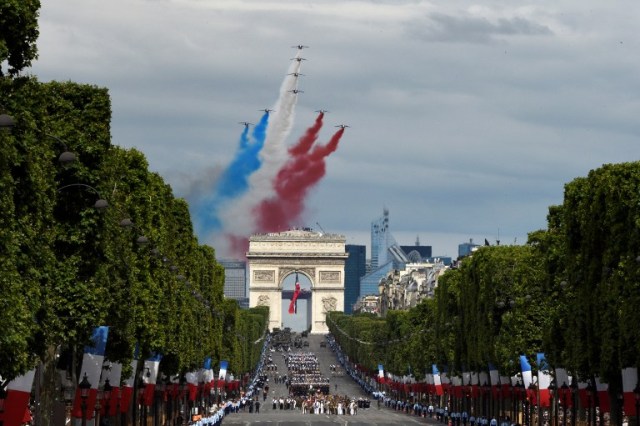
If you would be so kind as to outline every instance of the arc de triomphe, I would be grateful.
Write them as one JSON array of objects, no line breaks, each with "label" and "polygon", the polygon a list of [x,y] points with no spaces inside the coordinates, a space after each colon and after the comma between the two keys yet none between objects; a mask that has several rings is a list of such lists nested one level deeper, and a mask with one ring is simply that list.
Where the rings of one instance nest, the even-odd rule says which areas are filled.
[{"label": "arc de triomphe", "polygon": [[345,261],[348,255],[345,251],[345,237],[337,234],[326,234],[304,229],[275,233],[257,234],[250,236],[247,256],[249,271],[249,290],[250,306],[268,306],[270,310],[269,330],[280,327],[283,319],[282,306],[282,293],[284,279],[289,275],[297,272],[306,276],[311,281],[311,333],[328,333],[325,315],[328,311],[344,311],[344,271]]}]

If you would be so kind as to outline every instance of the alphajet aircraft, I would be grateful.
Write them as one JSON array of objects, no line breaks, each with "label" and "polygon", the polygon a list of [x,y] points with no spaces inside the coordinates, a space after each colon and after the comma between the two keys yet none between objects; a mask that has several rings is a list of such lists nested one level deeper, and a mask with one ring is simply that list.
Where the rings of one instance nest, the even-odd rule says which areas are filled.
[{"label": "alphajet aircraft", "polygon": [[336,125],[335,127],[339,127],[343,129],[348,128],[346,127],[350,127],[349,125],[341,124],[340,125]]},{"label": "alphajet aircraft", "polygon": [[303,93],[305,93],[302,90],[294,89],[290,90],[288,91],[294,94]]},{"label": "alphajet aircraft", "polygon": [[238,124],[241,124],[245,126],[245,128],[247,128],[251,125],[253,125],[253,123],[242,121],[243,122],[238,122]]},{"label": "alphajet aircraft", "polygon": [[274,110],[272,109],[264,108],[266,109],[261,109],[258,111],[262,111],[266,113],[274,112]]},{"label": "alphajet aircraft", "polygon": [[322,113],[322,114],[330,112],[328,110],[320,109],[318,110],[317,110],[314,112]]},{"label": "alphajet aircraft", "polygon": [[294,48],[298,48],[296,49],[301,50],[305,48],[309,48],[309,46],[303,45],[297,45],[293,46],[290,47]]},{"label": "alphajet aircraft", "polygon": [[304,74],[295,72],[294,73],[290,73],[287,75],[293,75],[295,77],[304,76]]},{"label": "alphajet aircraft", "polygon": [[304,60],[306,60],[306,58],[298,57],[294,58],[291,58],[291,60],[296,60],[296,61],[300,62]]}]

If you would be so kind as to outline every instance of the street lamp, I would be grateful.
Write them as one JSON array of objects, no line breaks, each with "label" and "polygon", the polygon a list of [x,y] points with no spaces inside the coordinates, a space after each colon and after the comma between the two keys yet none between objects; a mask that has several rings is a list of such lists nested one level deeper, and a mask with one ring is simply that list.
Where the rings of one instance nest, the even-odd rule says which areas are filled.
[{"label": "street lamp", "polygon": [[81,400],[82,420],[82,426],[86,426],[86,420],[87,414],[86,416],[87,406],[87,400],[91,386],[91,384],[88,380],[87,374],[85,372],[82,380],[79,384]]},{"label": "street lamp", "polygon": [[560,389],[561,389],[562,406],[563,410],[563,426],[566,426],[567,406],[566,408],[567,402],[567,395],[569,392],[569,386],[565,383],[567,382],[563,382],[563,383]]},{"label": "street lamp", "polygon": [[100,211],[105,210],[109,205],[107,201],[103,199],[97,189],[89,185],[81,183],[75,183],[71,184],[65,185],[57,189],[58,192],[73,187],[81,187],[89,190],[95,193],[99,197],[94,204],[94,208]]},{"label": "street lamp", "polygon": [[635,398],[635,408],[636,422],[636,426],[640,426],[640,383],[637,383],[633,391]]},{"label": "street lamp", "polygon": [[103,389],[103,395],[105,403],[105,417],[109,418],[110,416],[110,401],[113,388],[111,384],[110,383],[109,379],[106,379],[105,382]]},{"label": "street lamp", "polygon": [[595,408],[592,412],[591,408],[595,398],[595,392],[596,388],[590,380],[586,388],[588,400],[587,408],[588,412],[587,424],[589,425],[593,423],[595,426]]},{"label": "street lamp", "polygon": [[559,397],[558,393],[560,389],[557,384],[555,378],[550,381],[549,387],[549,391],[551,400],[550,403],[550,411],[549,415],[550,419],[555,418],[554,424],[558,425],[558,415],[559,417],[558,409]]},{"label": "street lamp", "polygon": [[575,426],[576,422],[577,411],[577,400],[576,398],[578,394],[578,385],[577,380],[575,374],[572,378],[572,381],[570,386],[571,390],[572,400],[572,426]]}]

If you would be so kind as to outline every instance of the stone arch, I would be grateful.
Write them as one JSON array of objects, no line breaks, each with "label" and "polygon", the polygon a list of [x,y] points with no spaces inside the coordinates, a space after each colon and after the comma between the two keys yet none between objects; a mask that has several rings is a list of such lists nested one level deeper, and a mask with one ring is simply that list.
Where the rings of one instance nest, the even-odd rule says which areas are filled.
[{"label": "stone arch", "polygon": [[308,229],[253,235],[249,238],[249,249],[247,256],[249,275],[249,292],[250,306],[269,306],[270,311],[269,326],[270,330],[281,326],[283,319],[282,296],[285,279],[293,273],[297,272],[307,278],[310,284],[309,307],[312,333],[328,333],[326,322],[326,310],[333,307],[339,311],[344,311],[344,265],[348,255],[345,250],[345,239],[343,235],[318,233]]}]

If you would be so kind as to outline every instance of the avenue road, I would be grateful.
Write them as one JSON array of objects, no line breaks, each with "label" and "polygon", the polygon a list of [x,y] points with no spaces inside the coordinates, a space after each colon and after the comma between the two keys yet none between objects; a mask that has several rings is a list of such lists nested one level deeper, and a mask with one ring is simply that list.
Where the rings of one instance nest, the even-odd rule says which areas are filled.
[{"label": "avenue road", "polygon": [[[226,425],[295,426],[303,425],[388,426],[395,425],[440,424],[434,419],[427,419],[386,408],[383,403],[379,409],[376,400],[372,399],[370,407],[365,409],[359,408],[356,415],[302,414],[301,409],[291,410],[272,409],[272,397],[286,397],[288,393],[285,384],[275,384],[270,377],[269,384],[269,395],[264,403],[260,395],[260,413],[250,413],[248,409],[227,415],[221,424]],[[330,378],[331,384],[331,390],[332,394],[347,395],[353,398],[370,398],[351,377],[340,368],[340,373],[332,374],[330,365],[340,365],[337,357],[329,347],[321,347],[319,342],[326,341],[326,337],[322,335],[308,335],[309,346],[300,350],[307,352],[312,352],[317,355],[321,371],[324,376]],[[281,352],[271,352],[273,360],[277,365],[279,374],[285,374],[287,370]],[[271,377],[271,373],[266,373]]]}]

